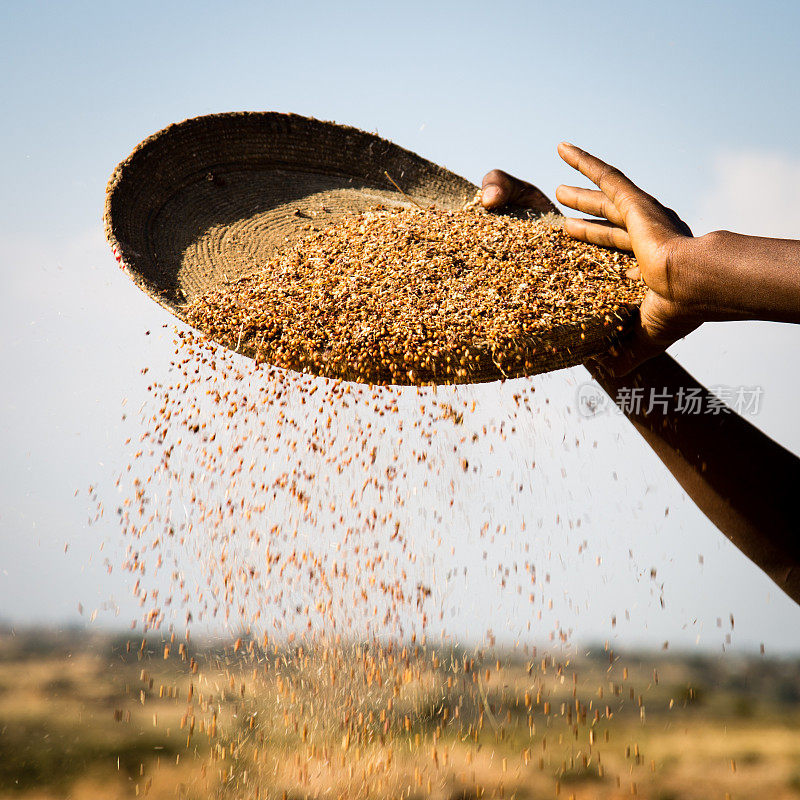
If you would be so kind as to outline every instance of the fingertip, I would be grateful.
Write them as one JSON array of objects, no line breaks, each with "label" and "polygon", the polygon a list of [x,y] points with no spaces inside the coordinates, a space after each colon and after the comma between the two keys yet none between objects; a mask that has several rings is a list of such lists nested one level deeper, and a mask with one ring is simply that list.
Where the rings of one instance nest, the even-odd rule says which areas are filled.
[{"label": "fingertip", "polygon": [[576,192],[575,187],[563,184],[557,187],[555,193],[556,199],[563,205],[574,210],[576,206]]},{"label": "fingertip", "polygon": [[581,235],[585,228],[585,224],[582,220],[568,217],[564,219],[563,225],[566,233],[574,238],[581,238]]},{"label": "fingertip", "polygon": [[482,188],[481,195],[481,203],[485,209],[490,209],[495,208],[502,204],[503,200],[501,188],[495,184],[488,184]]},{"label": "fingertip", "polygon": [[642,278],[641,271],[640,267],[637,265],[626,270],[626,277],[633,280],[639,280]]}]

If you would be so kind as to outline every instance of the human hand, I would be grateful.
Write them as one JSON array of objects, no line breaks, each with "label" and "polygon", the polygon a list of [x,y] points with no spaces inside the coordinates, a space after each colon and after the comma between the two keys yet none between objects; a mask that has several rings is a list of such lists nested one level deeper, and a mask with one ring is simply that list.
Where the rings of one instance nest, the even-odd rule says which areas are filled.
[{"label": "human hand", "polygon": [[[668,346],[697,328],[703,320],[688,296],[687,281],[680,268],[682,248],[693,238],[690,229],[674,212],[640,189],[618,170],[573,145],[562,143],[558,149],[560,156],[599,187],[595,190],[563,185],[558,187],[555,197],[566,206],[602,218],[597,220],[565,219],[565,230],[576,239],[603,246],[633,251],[639,266],[629,272],[629,277],[643,279],[649,289],[641,305],[639,314],[630,331],[619,345],[597,359],[598,366],[614,375],[625,375],[639,364],[665,350]],[[542,194],[538,189],[499,170],[493,170],[483,178],[482,204],[490,210],[511,202],[543,211]]]},{"label": "human hand", "polygon": [[514,205],[535,210],[542,214],[549,213],[558,213],[557,208],[547,196],[535,186],[498,169],[494,169],[484,176],[481,191],[481,204],[488,210],[494,210],[507,205]]}]

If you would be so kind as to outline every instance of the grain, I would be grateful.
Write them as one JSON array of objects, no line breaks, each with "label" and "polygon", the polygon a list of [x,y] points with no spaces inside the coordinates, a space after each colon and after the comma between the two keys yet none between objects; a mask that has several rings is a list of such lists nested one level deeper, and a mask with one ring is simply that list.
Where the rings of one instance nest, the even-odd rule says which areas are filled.
[{"label": "grain", "polygon": [[559,216],[519,219],[467,209],[460,211],[379,207],[313,232],[293,247],[275,256],[257,273],[195,297],[183,308],[188,322],[229,348],[281,367],[374,384],[455,383],[536,372],[536,358],[550,352],[555,364],[565,328],[577,344],[597,319],[611,334],[623,308],[637,305],[643,297],[643,285],[626,277],[626,271],[636,264],[631,256],[575,241],[564,232]]},{"label": "grain", "polygon": [[[581,515],[571,520],[552,493],[541,507],[531,503],[530,486],[544,476],[522,428],[530,419],[550,428],[541,381],[530,380],[485,387],[399,387],[331,380],[262,364],[288,365],[300,345],[322,356],[321,365],[370,377],[383,375],[370,338],[378,328],[391,366],[396,348],[410,355],[390,377],[426,376],[419,355],[463,341],[494,343],[496,360],[516,343],[515,324],[527,335],[580,320],[581,314],[614,313],[615,304],[635,302],[643,289],[623,277],[631,258],[579,245],[566,238],[556,220],[510,220],[480,213],[377,209],[318,232],[264,266],[264,271],[189,304],[197,325],[220,342],[180,330],[169,368],[141,370],[148,394],[128,443],[132,460],[119,477],[116,513],[122,547],[115,565],[127,575],[142,614],[131,626],[141,632],[136,657],[181,669],[182,692],[157,688],[144,670],[132,704],[163,728],[166,700],[175,697],[181,714],[174,722],[186,754],[204,752],[200,776],[213,775],[237,797],[460,797],[507,797],[579,787],[582,780],[612,790],[614,781],[641,779],[652,760],[648,750],[609,732],[623,717],[645,726],[645,701],[653,696],[640,667],[627,668],[609,647],[579,674],[572,660],[572,630],[559,616],[572,555],[589,549]],[[201,653],[188,637],[193,626],[226,631],[226,648]],[[482,625],[506,608],[511,613],[497,632]],[[260,364],[234,354],[249,344],[258,349]],[[160,635],[158,659],[145,642]],[[461,377],[454,371],[433,374],[444,382]]]},{"label": "grain", "polygon": [[[310,796],[393,797],[418,793],[447,800],[446,785],[468,786],[478,796],[493,796],[487,787],[520,789],[525,778],[518,773],[536,746],[541,783],[600,773],[599,762],[577,762],[544,737],[552,736],[600,759],[592,731],[609,720],[593,714],[592,698],[573,681],[563,685],[571,663],[538,654],[532,641],[519,641],[514,655],[499,657],[492,632],[462,644],[445,631],[449,590],[462,583],[482,586],[475,601],[492,604],[494,591],[517,595],[528,630],[565,645],[569,634],[545,610],[550,575],[539,572],[546,555],[521,537],[527,526],[520,509],[487,507],[480,517],[467,516],[458,497],[474,493],[495,471],[486,467],[487,452],[506,441],[505,421],[487,421],[481,440],[467,434],[477,411],[474,387],[404,388],[349,384],[256,365],[203,338],[181,331],[166,378],[146,371],[150,400],[129,443],[134,469],[120,476],[119,526],[127,547],[121,565],[143,610],[136,624],[144,637],[169,631],[157,661],[179,662],[184,672],[177,727],[186,750],[208,752],[200,767],[235,790],[232,796],[280,797],[298,789]],[[189,650],[188,629],[217,621],[236,633],[220,660]],[[135,699],[144,714],[166,700],[143,669]],[[514,407],[529,415],[536,402],[533,385],[504,385],[492,393],[514,392]],[[486,567],[469,565],[462,548],[469,542],[495,552]],[[184,617],[187,641],[175,641]],[[613,714],[626,698],[612,699]],[[147,659],[143,637],[138,656]]]}]

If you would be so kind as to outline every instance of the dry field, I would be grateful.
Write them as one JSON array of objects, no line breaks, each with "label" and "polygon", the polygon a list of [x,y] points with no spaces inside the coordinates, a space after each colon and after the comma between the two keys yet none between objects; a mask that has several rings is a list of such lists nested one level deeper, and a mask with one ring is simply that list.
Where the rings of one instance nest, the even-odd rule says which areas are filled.
[{"label": "dry field", "polygon": [[800,798],[800,661],[726,655],[612,654],[600,648],[576,657],[540,654],[527,658],[470,651],[351,647],[264,650],[248,642],[211,648],[168,646],[151,638],[141,650],[141,641],[83,634],[33,631],[0,636],[0,798],[116,798],[303,797],[508,798],[721,798]]}]

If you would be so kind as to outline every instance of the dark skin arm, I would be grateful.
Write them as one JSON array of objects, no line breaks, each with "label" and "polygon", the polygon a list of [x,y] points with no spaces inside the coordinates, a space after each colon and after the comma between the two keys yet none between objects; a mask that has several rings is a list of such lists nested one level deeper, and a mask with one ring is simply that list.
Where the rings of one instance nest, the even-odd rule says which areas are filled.
[{"label": "dark skin arm", "polygon": [[[749,237],[720,231],[697,239],[677,215],[631,183],[623,174],[572,145],[559,145],[560,156],[600,187],[600,191],[559,186],[556,197],[567,206],[605,219],[565,221],[568,233],[586,242],[634,251],[641,275],[649,287],[637,325],[619,348],[586,367],[612,399],[624,388],[641,388],[676,397],[679,390],[699,390],[705,399],[709,393],[662,350],[707,320],[760,319],[800,322],[800,242]],[[666,411],[658,405],[647,413],[625,409],[628,418],[704,514],[791,598],[800,604],[800,526],[796,514],[796,497],[800,479],[800,460],[734,413],[715,415],[677,413],[673,403]],[[482,202],[490,210],[511,203],[547,212],[547,199],[537,188],[495,169],[484,177]]]},{"label": "dark skin arm", "polygon": [[[677,413],[672,401],[667,411],[657,404],[648,414],[625,409],[626,416],[700,509],[735,546],[762,570],[795,602],[800,603],[800,524],[797,517],[797,492],[800,485],[800,460],[734,412],[715,415]],[[622,388],[644,387],[646,396],[651,388],[675,399],[679,389],[700,389],[704,408],[709,392],[667,354],[661,354],[639,366],[626,376],[616,377],[590,366],[590,372],[610,397],[618,397]]]}]

